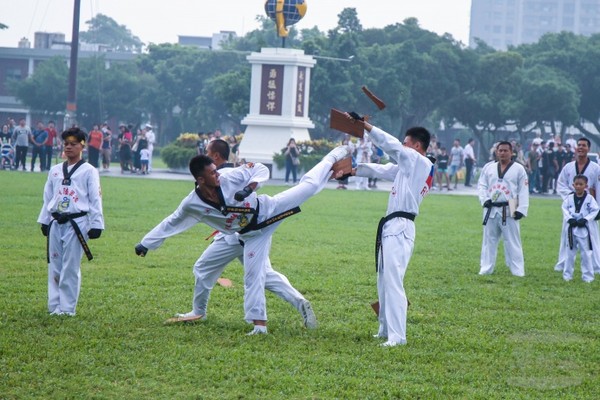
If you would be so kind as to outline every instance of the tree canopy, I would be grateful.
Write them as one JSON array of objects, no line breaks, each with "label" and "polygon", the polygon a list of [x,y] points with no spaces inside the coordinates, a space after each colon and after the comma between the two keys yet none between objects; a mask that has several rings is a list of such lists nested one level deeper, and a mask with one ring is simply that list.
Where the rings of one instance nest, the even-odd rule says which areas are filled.
[{"label": "tree canopy", "polygon": [[130,30],[124,25],[119,25],[114,19],[102,14],[98,14],[90,20],[86,21],[88,27],[87,31],[80,32],[80,40],[89,43],[103,44],[108,46],[115,51],[133,52],[137,53],[141,52],[143,45],[142,41],[136,36],[132,34]]},{"label": "tree canopy", "polygon": [[[441,36],[421,28],[414,17],[379,29],[364,29],[355,8],[345,8],[339,13],[337,27],[323,33],[316,27],[298,30],[293,26],[286,41],[286,47],[302,49],[306,54],[317,56],[317,63],[311,72],[311,92],[309,116],[316,126],[310,135],[316,138],[338,136],[328,128],[329,109],[335,108],[373,115],[377,124],[388,131],[399,133],[412,125],[424,125],[435,131],[442,121],[447,127],[459,123],[483,142],[496,140],[500,132],[513,132],[523,137],[533,130],[563,135],[568,127],[576,127],[596,143],[600,142],[600,35],[585,37],[570,33],[548,34],[535,43],[497,51],[480,41],[475,48],[466,48],[449,35]],[[261,27],[225,44],[224,50],[206,50],[170,44],[150,45],[145,52],[137,56],[135,63],[112,65],[107,70],[99,59],[82,62],[78,90],[79,110],[91,120],[98,121],[111,117],[137,123],[150,115],[158,123],[164,141],[172,140],[181,132],[206,131],[225,127],[234,133],[244,130],[240,123],[249,110],[250,66],[245,58],[249,52],[282,45],[271,20],[258,16]],[[30,78],[12,84],[13,91],[22,102],[33,109],[54,113],[63,109],[66,95],[66,66],[64,61],[51,60],[41,64]],[[108,44],[116,49],[139,52],[143,44],[127,28],[100,14],[88,22],[90,29],[82,34],[83,40]],[[360,89],[364,84],[386,102],[387,109],[380,113]]]}]

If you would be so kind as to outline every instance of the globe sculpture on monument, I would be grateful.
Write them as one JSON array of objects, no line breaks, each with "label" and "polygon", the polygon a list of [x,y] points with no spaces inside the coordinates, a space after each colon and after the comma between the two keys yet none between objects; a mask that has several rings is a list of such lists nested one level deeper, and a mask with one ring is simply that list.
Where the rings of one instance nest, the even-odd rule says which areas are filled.
[{"label": "globe sculpture on monument", "polygon": [[265,3],[265,9],[266,13],[276,24],[278,36],[284,38],[288,36],[288,30],[285,28],[294,24],[305,16],[307,8],[306,0],[267,0]]},{"label": "globe sculpture on monument", "polygon": [[[249,162],[260,162],[270,167],[272,179],[282,179],[285,171],[279,170],[273,160],[273,156],[280,153],[292,137],[298,142],[311,140],[308,129],[315,128],[308,115],[311,70],[316,63],[315,59],[300,49],[282,48],[262,48],[260,53],[254,52],[247,57],[252,69],[249,113],[240,123],[246,127],[239,149],[240,157]],[[306,0],[266,0],[265,5],[266,14],[276,23],[278,37],[282,37],[283,45],[288,34],[287,27],[296,23],[304,17],[307,9]]]}]

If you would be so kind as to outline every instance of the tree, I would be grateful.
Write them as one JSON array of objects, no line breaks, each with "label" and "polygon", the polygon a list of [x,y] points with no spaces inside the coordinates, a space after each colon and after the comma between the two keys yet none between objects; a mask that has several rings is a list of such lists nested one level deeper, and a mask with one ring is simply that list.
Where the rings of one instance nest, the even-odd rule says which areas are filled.
[{"label": "tree", "polygon": [[104,44],[110,46],[113,50],[118,51],[131,52],[140,53],[144,43],[136,36],[124,25],[119,25],[114,19],[102,14],[98,14],[93,18],[85,23],[89,26],[88,31],[80,32],[80,38],[82,42]]},{"label": "tree", "polygon": [[10,91],[25,105],[34,111],[53,115],[64,112],[66,103],[67,93],[68,68],[65,60],[60,57],[54,57],[38,65],[33,75],[22,81],[11,81],[9,84]]},{"label": "tree", "polygon": [[134,63],[113,63],[107,69],[104,57],[96,57],[81,60],[78,72],[77,102],[78,110],[78,119],[81,125],[89,128],[94,124],[114,118],[133,123],[142,123],[142,112],[145,108],[141,102],[145,88],[141,75]]}]

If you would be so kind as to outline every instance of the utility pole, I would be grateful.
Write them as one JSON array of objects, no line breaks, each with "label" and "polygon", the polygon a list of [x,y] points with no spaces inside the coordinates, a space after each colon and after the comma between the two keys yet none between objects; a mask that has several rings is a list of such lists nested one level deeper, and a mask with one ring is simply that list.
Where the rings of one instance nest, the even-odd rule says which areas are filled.
[{"label": "utility pole", "polygon": [[78,49],[79,39],[80,6],[80,0],[74,0],[74,8],[73,19],[72,34],[70,58],[68,88],[68,93],[66,105],[65,124],[64,128],[67,129],[76,121],[75,119],[77,112],[76,96],[77,76]]}]

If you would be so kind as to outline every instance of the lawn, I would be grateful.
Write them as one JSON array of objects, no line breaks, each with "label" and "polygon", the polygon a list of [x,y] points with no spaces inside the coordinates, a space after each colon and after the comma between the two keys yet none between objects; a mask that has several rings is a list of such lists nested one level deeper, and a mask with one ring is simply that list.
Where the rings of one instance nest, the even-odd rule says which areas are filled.
[{"label": "lawn", "polygon": [[[224,271],[234,283],[233,288],[214,288],[206,322],[177,326],[162,324],[173,313],[190,311],[193,286],[192,265],[206,246],[211,229],[200,225],[168,241],[159,249],[139,259],[132,248],[160,220],[174,210],[191,188],[189,182],[102,177],[106,230],[100,239],[89,242],[95,257],[92,262],[82,261],[82,289],[76,317],[50,317],[46,311],[47,277],[44,239],[36,222],[45,178],[42,174],[0,171],[3,206],[0,210],[0,276],[0,399],[69,398],[130,399],[257,399],[439,399],[600,399],[600,323],[599,281],[585,285],[579,278],[567,283],[553,269],[558,250],[561,215],[559,199],[532,198],[529,215],[521,224],[527,275],[524,279],[511,276],[500,252],[495,275],[478,277],[482,211],[475,197],[432,195],[424,200],[417,222],[417,241],[404,283],[412,304],[408,316],[408,345],[381,349],[371,335],[377,332],[377,320],[368,303],[376,299],[376,276],[373,263],[374,232],[387,203],[387,193],[325,190],[305,203],[300,214],[285,221],[273,237],[272,266],[284,274],[312,303],[320,324],[317,330],[307,332],[297,311],[276,297],[268,293],[269,336],[246,337],[251,327],[243,321],[242,267],[236,261]],[[263,190],[271,195],[285,188],[272,186]]]}]

